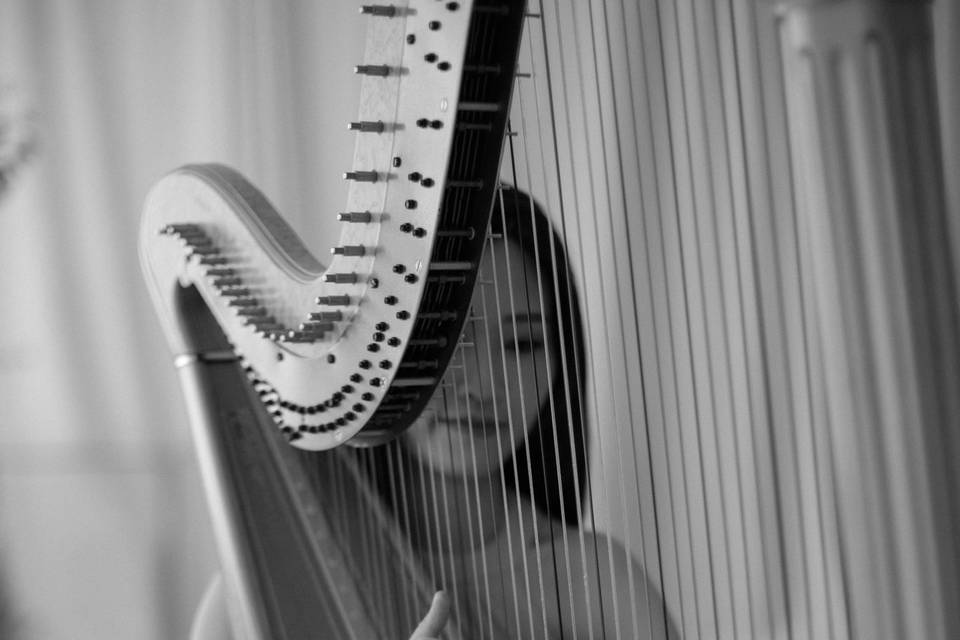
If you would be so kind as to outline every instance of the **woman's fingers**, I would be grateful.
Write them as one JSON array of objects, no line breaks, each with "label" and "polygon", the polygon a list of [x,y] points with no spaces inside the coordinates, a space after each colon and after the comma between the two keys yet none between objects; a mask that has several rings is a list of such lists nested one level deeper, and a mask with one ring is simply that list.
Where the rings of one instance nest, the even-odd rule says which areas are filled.
[{"label": "woman's fingers", "polygon": [[429,610],[426,615],[411,636],[410,640],[430,640],[437,637],[443,630],[449,616],[451,606],[449,597],[442,591],[438,591],[434,596]]}]

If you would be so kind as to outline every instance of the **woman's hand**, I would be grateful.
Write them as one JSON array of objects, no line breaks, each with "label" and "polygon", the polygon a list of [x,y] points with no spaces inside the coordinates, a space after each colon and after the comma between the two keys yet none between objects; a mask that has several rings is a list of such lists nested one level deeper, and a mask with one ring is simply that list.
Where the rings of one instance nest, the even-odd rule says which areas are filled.
[{"label": "woman's hand", "polygon": [[449,616],[451,606],[449,597],[442,591],[438,591],[434,596],[429,610],[421,622],[411,635],[410,640],[437,640],[445,625]]}]

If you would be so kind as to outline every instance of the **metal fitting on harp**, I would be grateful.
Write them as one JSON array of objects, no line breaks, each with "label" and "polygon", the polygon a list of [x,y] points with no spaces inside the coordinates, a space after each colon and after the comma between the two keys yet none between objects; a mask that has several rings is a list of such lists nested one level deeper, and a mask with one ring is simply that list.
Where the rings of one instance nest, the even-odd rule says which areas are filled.
[{"label": "metal fitting on harp", "polygon": [[382,133],[385,129],[385,124],[381,121],[357,121],[348,123],[348,130],[354,131],[367,132]]},{"label": "metal fitting on harp", "polygon": [[308,315],[311,321],[341,321],[343,318],[343,313],[338,310],[336,311],[328,311],[312,312]]},{"label": "metal fitting on harp", "polygon": [[299,330],[304,331],[323,332],[333,330],[334,326],[333,322],[326,321],[318,322],[311,321],[299,324]]},{"label": "metal fitting on harp", "polygon": [[372,215],[368,210],[363,212],[349,212],[339,213],[337,216],[338,221],[354,223],[367,223],[371,221]]},{"label": "metal fitting on harp", "polygon": [[304,332],[300,331],[290,330],[280,338],[282,342],[303,343],[315,342],[317,338],[317,334]]},{"label": "metal fitting on harp", "polygon": [[364,245],[346,245],[338,247],[333,247],[330,252],[335,255],[354,256],[362,256],[366,253]]},{"label": "metal fitting on harp", "polygon": [[324,275],[324,281],[328,283],[349,284],[357,283],[358,277],[356,273],[329,273]]},{"label": "metal fitting on harp", "polygon": [[325,296],[318,296],[316,299],[316,303],[320,305],[335,306],[348,306],[350,303],[350,297],[347,295],[329,295]]},{"label": "metal fitting on harp", "polygon": [[242,298],[249,297],[251,293],[249,289],[245,288],[237,288],[233,289],[228,289],[219,293],[225,297],[238,298]]},{"label": "metal fitting on harp", "polygon": [[395,17],[397,14],[397,8],[393,5],[363,5],[360,9],[360,14],[375,16],[390,17]]},{"label": "metal fitting on harp", "polygon": [[228,304],[228,306],[233,307],[256,307],[260,305],[255,299],[251,298],[236,298],[231,300]]},{"label": "metal fitting on harp", "polygon": [[390,67],[386,65],[356,65],[354,68],[354,73],[359,75],[378,76],[385,76],[389,75]]},{"label": "metal fitting on harp", "polygon": [[447,345],[447,339],[442,336],[437,338],[433,338],[413,339],[408,342],[408,345],[412,347],[435,347],[442,348]]},{"label": "metal fitting on harp", "polygon": [[376,171],[352,171],[343,173],[344,179],[359,182],[376,182],[378,178],[378,175]]},{"label": "metal fitting on harp", "polygon": [[199,225],[192,223],[176,223],[172,224],[167,224],[159,229],[159,234],[164,235],[179,235],[181,236],[190,234],[195,235],[205,235]]},{"label": "metal fitting on harp", "polygon": [[212,246],[199,246],[199,244],[195,245],[188,243],[189,250],[187,255],[194,256],[209,256],[219,254],[220,249]]}]

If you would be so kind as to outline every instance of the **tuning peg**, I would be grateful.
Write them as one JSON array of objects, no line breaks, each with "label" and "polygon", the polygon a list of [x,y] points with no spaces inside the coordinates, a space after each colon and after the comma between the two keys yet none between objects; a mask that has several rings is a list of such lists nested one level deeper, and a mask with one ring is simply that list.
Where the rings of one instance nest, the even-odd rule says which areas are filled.
[{"label": "tuning peg", "polygon": [[235,288],[233,289],[227,289],[220,292],[220,295],[231,298],[244,298],[249,297],[251,291],[247,288]]},{"label": "tuning peg", "polygon": [[291,330],[280,338],[282,342],[299,343],[313,343],[316,339],[316,335],[299,331]]},{"label": "tuning peg", "polygon": [[358,278],[356,273],[332,273],[324,275],[324,281],[329,283],[348,284],[357,283]]},{"label": "tuning peg", "polygon": [[386,65],[356,65],[354,68],[354,73],[359,75],[378,76],[385,76],[389,75],[390,67]]},{"label": "tuning peg", "polygon": [[429,271],[469,271],[475,268],[475,264],[467,261],[450,261],[448,262],[434,262],[429,265]]},{"label": "tuning peg", "polygon": [[376,171],[353,171],[344,173],[344,179],[359,182],[376,182],[378,178],[378,175]]},{"label": "tuning peg", "polygon": [[346,246],[335,247],[331,249],[331,253],[335,255],[354,256],[363,256],[365,253],[365,247],[361,245],[344,245]]},{"label": "tuning peg", "polygon": [[332,330],[335,325],[331,322],[308,322],[299,324],[299,330],[306,332],[321,333]]},{"label": "tuning peg", "polygon": [[188,246],[189,248],[188,254],[191,256],[210,256],[218,254],[220,250],[216,247],[210,246]]},{"label": "tuning peg", "polygon": [[360,14],[364,14],[374,16],[391,17],[395,17],[397,13],[397,8],[393,5],[363,5],[360,9]]},{"label": "tuning peg", "polygon": [[442,348],[447,345],[447,339],[442,336],[436,338],[411,339],[407,344],[411,347],[437,347]]},{"label": "tuning peg", "polygon": [[195,235],[180,236],[181,240],[185,246],[193,248],[204,248],[213,246],[213,241],[204,234],[197,234]]},{"label": "tuning peg", "polygon": [[203,233],[202,229],[197,224],[189,223],[176,223],[174,224],[169,224],[162,227],[158,232],[162,235],[171,235],[189,233]]},{"label": "tuning peg", "polygon": [[244,317],[265,317],[267,313],[267,309],[263,307],[252,307],[248,308],[239,308],[236,315]]},{"label": "tuning peg", "polygon": [[346,295],[329,295],[327,296],[318,296],[316,300],[317,304],[331,306],[348,306],[350,303],[350,296]]},{"label": "tuning peg", "polygon": [[367,132],[382,133],[386,127],[382,121],[357,121],[348,123],[348,130],[354,131]]},{"label": "tuning peg", "polygon": [[336,311],[328,311],[312,312],[308,315],[311,321],[341,321],[343,318],[343,313],[338,310]]},{"label": "tuning peg", "polygon": [[258,318],[247,320],[246,324],[254,327],[255,330],[259,333],[263,333],[283,329],[282,325],[274,321],[274,318]]},{"label": "tuning peg", "polygon": [[372,215],[368,210],[363,212],[349,212],[339,213],[337,216],[338,221],[356,223],[367,223],[371,221]]}]

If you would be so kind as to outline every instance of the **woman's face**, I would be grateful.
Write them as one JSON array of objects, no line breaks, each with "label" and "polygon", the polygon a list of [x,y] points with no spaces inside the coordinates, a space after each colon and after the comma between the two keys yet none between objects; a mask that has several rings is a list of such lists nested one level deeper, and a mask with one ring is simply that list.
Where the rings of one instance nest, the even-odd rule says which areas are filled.
[{"label": "woman's face", "polygon": [[550,274],[543,274],[541,292],[535,261],[525,255],[514,241],[494,241],[485,253],[472,300],[472,317],[465,325],[462,342],[442,382],[424,412],[403,436],[403,442],[410,453],[435,470],[454,475],[489,475],[495,473],[524,442],[529,431],[536,427],[540,408],[547,399],[560,356],[553,350],[552,319],[553,301]]}]

